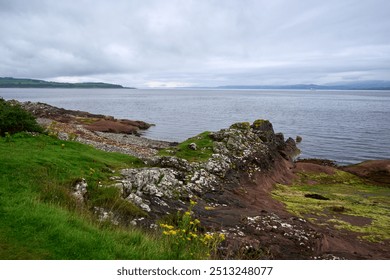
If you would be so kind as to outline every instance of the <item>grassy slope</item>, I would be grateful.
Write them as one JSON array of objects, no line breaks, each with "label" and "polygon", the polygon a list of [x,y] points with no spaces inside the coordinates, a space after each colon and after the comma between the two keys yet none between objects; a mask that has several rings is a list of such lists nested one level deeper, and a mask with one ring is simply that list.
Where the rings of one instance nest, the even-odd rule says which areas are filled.
[{"label": "grassy slope", "polygon": [[[191,162],[194,161],[204,161],[208,160],[211,156],[213,152],[213,140],[209,137],[210,132],[206,131],[194,137],[190,138],[183,142],[179,143],[176,147],[164,149],[159,151],[159,155],[164,156],[174,156],[185,159]],[[190,149],[188,146],[190,143],[194,143],[197,145],[197,149],[195,150]]]},{"label": "grassy slope", "polygon": [[83,207],[79,206],[70,194],[70,189],[76,180],[83,177],[87,179],[90,189],[96,189],[97,181],[102,181],[113,175],[111,170],[126,167],[135,167],[143,165],[140,161],[129,156],[112,153],[106,153],[78,143],[61,141],[44,135],[34,136],[23,134],[16,134],[9,142],[5,137],[0,139],[0,259],[155,259],[188,258],[185,252],[171,252],[169,245],[160,238],[135,230],[123,229],[97,223]]},{"label": "grassy slope", "polygon": [[[361,233],[363,238],[372,241],[378,241],[390,239],[390,203],[388,199],[390,195],[390,188],[370,185],[354,175],[341,171],[337,171],[334,175],[302,173],[292,186],[278,185],[274,191],[273,196],[284,203],[289,211],[299,216],[306,217],[316,223],[333,225],[337,228],[348,230]],[[358,226],[345,221],[345,215],[350,216],[362,217],[368,222],[366,225]],[[305,194],[318,194],[330,200],[320,200],[305,197]]]}]

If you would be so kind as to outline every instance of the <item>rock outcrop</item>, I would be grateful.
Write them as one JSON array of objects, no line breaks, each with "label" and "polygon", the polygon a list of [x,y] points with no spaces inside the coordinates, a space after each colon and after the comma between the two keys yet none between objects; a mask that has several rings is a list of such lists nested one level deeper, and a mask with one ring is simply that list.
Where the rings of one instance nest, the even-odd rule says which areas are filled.
[{"label": "rock outcrop", "polygon": [[33,114],[36,118],[47,119],[62,123],[78,124],[91,131],[107,132],[129,134],[138,134],[140,129],[141,130],[147,129],[152,125],[142,121],[136,121],[124,119],[115,119],[114,117],[97,114],[92,114],[87,112],[60,108],[43,103],[27,102],[22,103],[15,100],[9,102],[18,103],[24,109]]},{"label": "rock outcrop", "polygon": [[292,156],[298,152],[294,142],[291,138],[285,141],[283,135],[274,133],[272,125],[269,121],[257,121],[253,124],[245,123],[238,123],[225,130],[209,134],[213,141],[213,153],[207,161],[201,162],[188,162],[187,160],[175,157],[155,157],[147,161],[151,167],[121,170],[122,177],[115,182],[116,186],[122,185],[123,198],[131,201],[146,211],[156,213],[165,213],[171,211],[176,211],[175,205],[171,206],[173,199],[187,201],[194,196],[202,198],[211,193],[220,193],[225,191],[226,186],[231,185],[239,186],[239,178],[244,174],[251,176],[256,172],[271,172],[278,161],[291,160]]}]

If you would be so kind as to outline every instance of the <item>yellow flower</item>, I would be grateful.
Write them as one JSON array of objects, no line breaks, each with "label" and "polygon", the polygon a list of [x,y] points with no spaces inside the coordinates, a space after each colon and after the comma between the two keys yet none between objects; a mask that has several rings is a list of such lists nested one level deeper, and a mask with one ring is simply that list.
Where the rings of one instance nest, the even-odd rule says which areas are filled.
[{"label": "yellow flower", "polygon": [[216,208],[209,206],[205,206],[204,209],[207,210],[213,210]]},{"label": "yellow flower", "polygon": [[200,224],[200,220],[196,219],[194,221],[195,224]]},{"label": "yellow flower", "polygon": [[207,234],[204,235],[204,240],[209,240],[213,238],[214,237],[210,234],[205,233]]},{"label": "yellow flower", "polygon": [[190,216],[191,214],[191,212],[190,211],[186,211],[184,214],[187,216]]},{"label": "yellow flower", "polygon": [[222,241],[225,240],[226,236],[225,238],[225,234],[221,233],[220,232],[219,236]]},{"label": "yellow flower", "polygon": [[196,201],[190,200],[191,207],[192,206],[194,206],[198,203]]},{"label": "yellow flower", "polygon": [[165,235],[169,235],[170,234],[166,231],[163,231],[164,236]]},{"label": "yellow flower", "polygon": [[165,228],[170,230],[174,229],[174,226],[173,226],[166,224],[160,224],[160,227]]}]

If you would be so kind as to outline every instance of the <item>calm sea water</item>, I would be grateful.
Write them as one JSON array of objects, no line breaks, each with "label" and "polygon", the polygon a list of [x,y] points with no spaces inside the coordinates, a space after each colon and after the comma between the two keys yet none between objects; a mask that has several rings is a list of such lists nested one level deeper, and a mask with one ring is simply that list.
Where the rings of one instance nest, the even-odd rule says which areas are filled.
[{"label": "calm sea water", "polygon": [[341,164],[355,163],[369,159],[390,159],[390,91],[269,91],[241,90],[139,90],[117,89],[0,89],[0,97],[25,101],[43,102],[63,108],[81,110],[115,116],[117,118],[137,119],[156,124],[143,135],[150,138],[173,141],[182,141],[205,130],[215,131],[227,127],[234,122],[253,121],[260,118],[269,120],[273,123],[275,131],[284,133],[286,137],[302,136],[303,140],[300,145],[302,158],[314,157],[335,160]]}]

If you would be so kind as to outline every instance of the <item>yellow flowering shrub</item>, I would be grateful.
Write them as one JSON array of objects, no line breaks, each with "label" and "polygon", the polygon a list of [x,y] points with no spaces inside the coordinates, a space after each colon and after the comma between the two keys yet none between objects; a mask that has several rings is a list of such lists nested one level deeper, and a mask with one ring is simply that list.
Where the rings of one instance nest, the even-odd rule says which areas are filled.
[{"label": "yellow flowering shrub", "polygon": [[216,252],[219,245],[225,239],[225,235],[221,233],[200,233],[200,226],[201,223],[199,219],[194,219],[192,209],[196,205],[196,201],[191,200],[190,203],[189,209],[183,213],[178,212],[177,226],[172,225],[165,223],[161,223],[160,226],[162,230],[162,233],[172,245],[173,249],[179,254],[184,252],[190,256],[187,257],[194,259],[206,259]]}]

